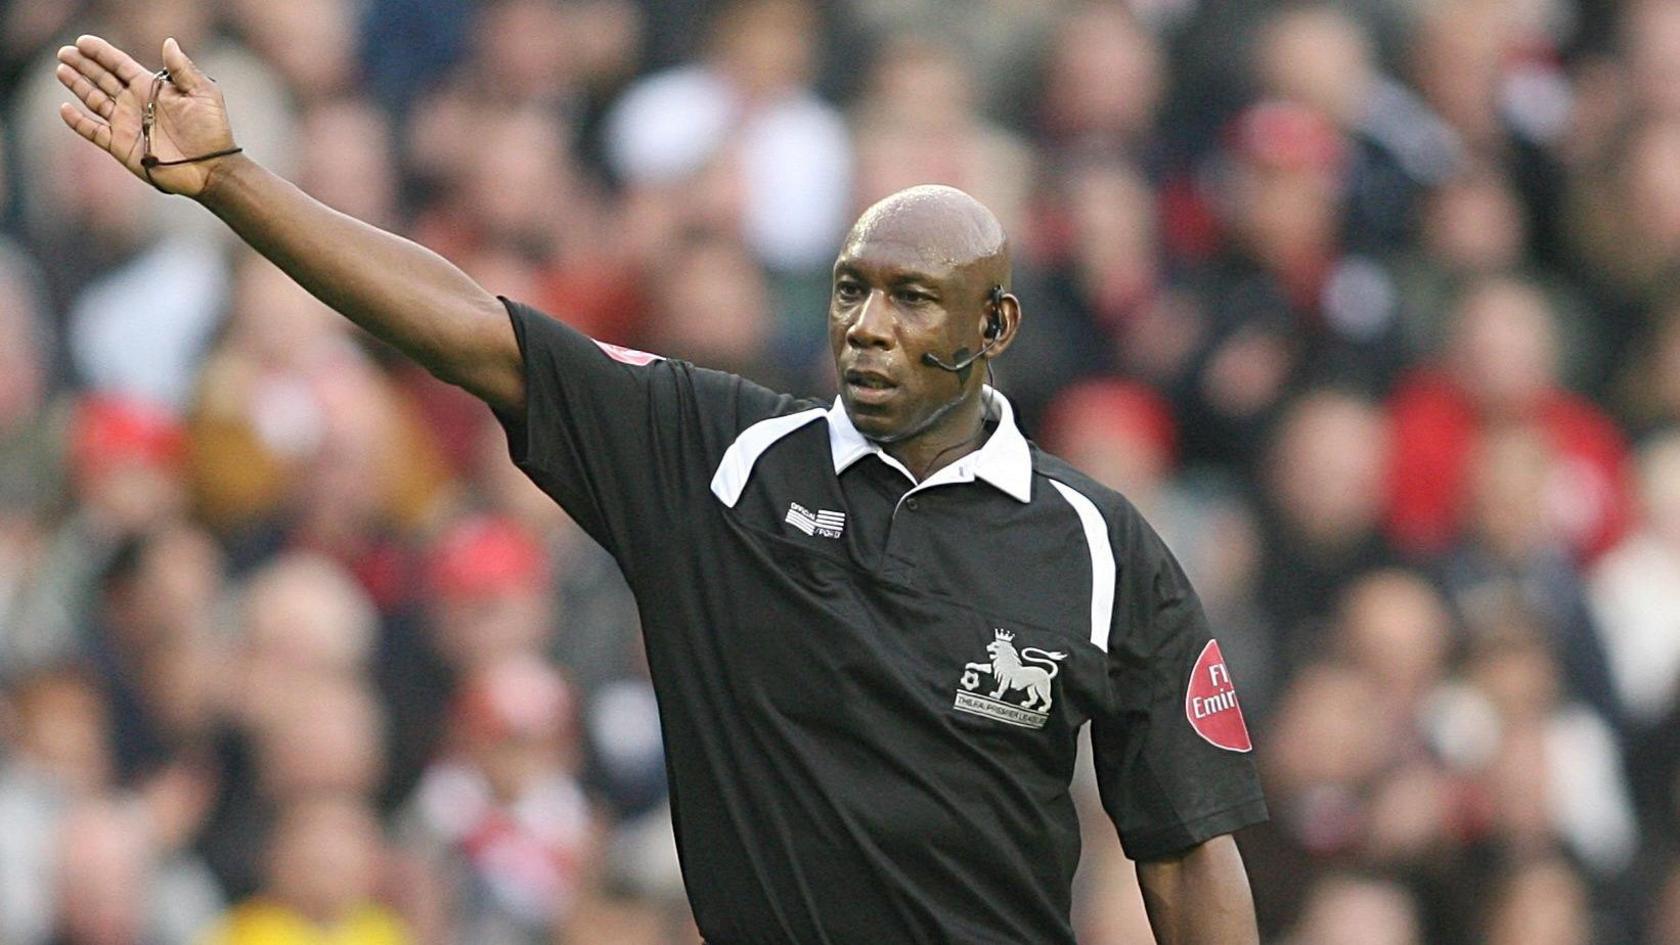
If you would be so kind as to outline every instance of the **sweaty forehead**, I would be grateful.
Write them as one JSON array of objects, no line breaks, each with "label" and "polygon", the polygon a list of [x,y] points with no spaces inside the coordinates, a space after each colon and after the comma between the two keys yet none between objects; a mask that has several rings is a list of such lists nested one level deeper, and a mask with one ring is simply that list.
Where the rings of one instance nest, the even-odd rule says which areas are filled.
[{"label": "sweaty forehead", "polygon": [[850,231],[840,259],[939,274],[967,267],[976,263],[1002,259],[1007,246],[1002,227],[987,208],[963,192],[947,187],[918,187],[892,195],[866,210]]}]

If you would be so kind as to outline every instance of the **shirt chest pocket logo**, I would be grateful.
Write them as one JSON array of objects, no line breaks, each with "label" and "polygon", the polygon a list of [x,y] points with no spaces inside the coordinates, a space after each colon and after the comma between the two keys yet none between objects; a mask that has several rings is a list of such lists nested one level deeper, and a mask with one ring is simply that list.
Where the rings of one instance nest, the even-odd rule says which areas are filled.
[{"label": "shirt chest pocket logo", "polygon": [[813,512],[796,502],[792,502],[783,521],[809,536],[819,536],[830,539],[839,539],[845,528],[845,514],[839,511],[819,510]]},{"label": "shirt chest pocket logo", "polygon": [[[995,628],[994,639],[987,647],[988,661],[967,663],[960,679],[954,705],[957,710],[1032,729],[1041,729],[1048,720],[1053,698],[1053,683],[1067,654],[1059,651],[1052,652],[1029,646],[1016,649],[1013,633]],[[982,686],[982,676],[991,676],[991,686]]]}]

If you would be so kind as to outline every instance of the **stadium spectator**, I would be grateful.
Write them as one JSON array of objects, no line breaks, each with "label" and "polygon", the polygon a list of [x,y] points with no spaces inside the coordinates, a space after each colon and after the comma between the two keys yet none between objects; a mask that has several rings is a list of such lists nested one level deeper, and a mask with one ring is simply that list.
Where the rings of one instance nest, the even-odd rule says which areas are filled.
[{"label": "stadium spectator", "polygon": [[412,556],[403,535],[432,513],[443,497],[445,469],[411,403],[400,397],[391,379],[366,361],[346,359],[334,371],[315,376],[312,390],[320,410],[319,438],[300,458],[273,527],[285,546],[324,554],[345,566],[364,587],[382,613],[389,614],[410,603]]},{"label": "stadium spectator", "polygon": [[508,657],[537,652],[554,627],[555,615],[545,590],[550,566],[542,547],[511,521],[476,516],[455,524],[434,543],[428,558],[426,570],[432,640],[439,654],[455,672],[463,672]]},{"label": "stadium spectator", "polygon": [[29,592],[40,585],[34,572],[41,560],[44,534],[50,530],[45,511],[62,503],[65,485],[62,473],[64,412],[54,395],[56,341],[48,325],[46,304],[32,263],[20,247],[0,234],[0,661],[16,666],[39,659],[56,644],[36,629],[37,607],[49,604]]},{"label": "stadium spectator", "polygon": [[991,121],[982,109],[977,81],[967,57],[940,38],[908,33],[893,36],[875,58],[865,89],[853,109],[856,162],[855,186],[848,192],[851,210],[861,209],[892,192],[925,181],[936,180],[967,189],[992,208],[1009,233],[1024,232],[1027,192],[1035,157],[1027,145],[1008,130]]},{"label": "stadium spectator", "polygon": [[1417,207],[1426,190],[1451,173],[1459,162],[1462,147],[1458,137],[1414,94],[1379,70],[1375,46],[1365,27],[1348,12],[1326,4],[1286,7],[1267,22],[1257,42],[1254,70],[1264,95],[1306,105],[1338,127],[1348,139],[1347,202],[1343,223],[1350,246],[1371,254],[1393,251],[1416,237]]},{"label": "stadium spectator", "polygon": [[494,518],[509,521],[540,541],[552,565],[552,587],[558,602],[558,612],[565,615],[565,635],[550,634],[544,646],[566,670],[569,679],[589,696],[602,684],[635,675],[640,662],[639,619],[634,600],[611,556],[587,535],[507,460],[507,437],[498,423],[480,412],[468,482],[483,511]]},{"label": "stadium spectator", "polygon": [[701,232],[675,242],[654,268],[650,289],[650,322],[647,332],[649,346],[663,354],[738,373],[758,374],[761,383],[779,382],[760,368],[775,363],[770,354],[780,329],[767,280],[746,249],[728,236]]},{"label": "stadium spectator", "polygon": [[1045,441],[1056,445],[1070,461],[1103,484],[1123,493],[1135,504],[1152,515],[1167,503],[1162,493],[1176,464],[1176,429],[1169,404],[1146,386],[1116,381],[1091,381],[1066,388],[1052,409],[1045,425]]},{"label": "stadium spectator", "polygon": [[1680,613],[1680,538],[1680,434],[1670,433],[1650,441],[1639,453],[1639,526],[1600,560],[1594,569],[1590,589],[1593,612],[1605,647],[1620,700],[1636,724],[1649,727],[1674,707],[1680,682],[1680,635],[1675,634],[1675,616]]},{"label": "stadium spectator", "polygon": [[[249,49],[277,70],[280,81],[303,107],[349,90],[356,78],[354,8],[338,0],[299,0],[282,4],[265,3],[260,0],[234,0],[223,5],[222,15],[230,19]],[[353,139],[341,143],[354,147]]]},{"label": "stadium spectator", "polygon": [[832,107],[810,92],[817,23],[815,11],[805,0],[736,0],[718,12],[710,30],[706,60],[700,64],[651,75],[629,86],[606,119],[607,154],[614,173],[634,188],[650,188],[667,199],[676,198],[695,177],[715,172],[726,176],[739,235],[768,267],[785,271],[827,266],[834,242],[845,228],[850,194],[848,130]]},{"label": "stadium spectator", "polygon": [[266,725],[296,701],[298,689],[320,679],[353,679],[369,669],[379,639],[378,615],[366,593],[341,566],[321,556],[298,551],[275,556],[246,577],[240,596],[236,684],[230,708],[240,725],[256,728]]},{"label": "stadium spectator", "polygon": [[64,452],[64,478],[71,503],[67,514],[41,520],[51,530],[32,538],[31,560],[15,591],[20,600],[11,645],[21,659],[49,664],[72,657],[84,646],[96,603],[100,574],[125,543],[178,519],[187,509],[187,494],[182,472],[186,441],[180,426],[164,411],[146,403],[88,393],[71,404],[61,441]]},{"label": "stadium spectator", "polygon": [[58,497],[60,486],[56,472],[59,450],[55,442],[59,432],[48,409],[53,384],[56,341],[47,321],[46,302],[35,263],[20,246],[0,236],[0,455],[0,514],[9,520],[35,513]]},{"label": "stadium spectator", "polygon": [[412,940],[401,919],[375,902],[384,854],[383,833],[371,809],[350,797],[331,794],[295,800],[284,807],[269,838],[264,882],[259,893],[234,907],[203,938],[211,945],[306,945],[324,940],[352,945],[405,945]]},{"label": "stadium spectator", "polygon": [[1653,321],[1652,328],[1635,353],[1627,359],[1613,393],[1630,432],[1636,436],[1656,433],[1666,428],[1680,426],[1680,306],[1663,305]]},{"label": "stadium spectator", "polygon": [[330,206],[376,225],[395,225],[399,213],[398,192],[401,182],[391,149],[393,133],[386,116],[369,102],[350,96],[318,103],[303,113],[300,122],[299,185]]},{"label": "stadium spectator", "polygon": [[1646,914],[1640,917],[1644,922],[1644,936],[1639,940],[1644,945],[1656,945],[1673,940],[1680,935],[1680,867],[1671,858],[1665,865],[1655,886],[1656,894],[1651,900]]},{"label": "stadium spectator", "polygon": [[447,927],[431,931],[433,941],[481,941],[490,945],[524,945],[550,941],[564,933],[597,868],[599,841],[593,813],[574,775],[579,759],[575,698],[560,676],[533,656],[510,656],[481,666],[461,681],[449,720],[450,737],[442,754],[425,770],[413,797],[400,814],[400,843],[428,869],[446,905]]},{"label": "stadium spectator", "polygon": [[1366,711],[1366,700],[1374,682],[1360,669],[1321,661],[1297,669],[1266,724],[1274,736],[1259,758],[1274,817],[1267,827],[1251,832],[1245,852],[1272,866],[1271,871],[1252,875],[1263,940],[1282,935],[1300,916],[1310,880],[1340,858],[1355,856],[1365,841],[1369,797],[1391,750],[1395,750],[1393,722],[1380,711]]},{"label": "stadium spectator", "polygon": [[86,630],[85,652],[99,674],[112,715],[118,777],[131,784],[202,750],[218,696],[213,692],[218,652],[214,615],[223,591],[223,554],[208,534],[190,525],[164,526],[124,543],[101,576],[98,605]]},{"label": "stadium spectator", "polygon": [[1637,113],[1653,117],[1671,119],[1680,118],[1680,68],[1676,65],[1680,51],[1680,5],[1667,0],[1639,0],[1621,5],[1618,35],[1625,59],[1629,103]]},{"label": "stadium spectator", "polygon": [[1622,756],[1614,734],[1601,717],[1563,692],[1557,662],[1538,632],[1514,613],[1502,627],[1474,645],[1465,676],[1499,721],[1498,737],[1474,774],[1486,800],[1485,825],[1498,850],[1519,860],[1563,847],[1601,879],[1615,876],[1630,864],[1638,840]]},{"label": "stadium spectator", "polygon": [[1021,340],[1022,363],[1003,366],[1004,377],[1025,417],[1037,417],[1068,378],[1114,372],[1135,377],[1165,391],[1175,391],[1186,382],[1191,358],[1201,340],[1204,317],[1176,279],[1163,244],[1158,196],[1138,167],[1117,159],[1080,157],[1057,165],[1057,182],[1034,205],[1036,219],[1025,249],[1033,261],[1021,289],[1034,295],[1035,332]]},{"label": "stadium spectator", "polygon": [[298,800],[337,793],[354,798],[374,798],[384,777],[383,737],[385,726],[382,708],[364,680],[324,677],[296,681],[289,701],[259,723],[237,727],[222,745],[220,793],[196,844],[229,899],[239,900],[254,893],[261,884],[267,840],[279,814]]},{"label": "stadium spectator", "polygon": [[1285,941],[1290,945],[1420,945],[1424,940],[1418,908],[1411,893],[1400,883],[1376,878],[1343,874],[1329,874],[1315,883],[1308,895],[1301,919],[1293,933]]},{"label": "stadium spectator", "polygon": [[1374,259],[1348,252],[1340,222],[1346,206],[1351,141],[1320,113],[1297,103],[1268,99],[1242,112],[1228,130],[1217,199],[1225,237],[1220,251],[1197,279],[1209,324],[1193,361],[1192,378],[1181,399],[1188,455],[1214,462],[1248,464],[1256,460],[1267,430],[1290,393],[1308,381],[1336,382],[1380,393],[1395,363],[1393,337],[1398,331],[1398,312],[1392,278]]},{"label": "stadium spectator", "polygon": [[451,525],[434,539],[421,570],[423,589],[419,627],[402,626],[391,636],[379,673],[382,694],[391,712],[391,790],[405,797],[441,745],[441,734],[459,683],[480,667],[511,658],[533,656],[560,645],[556,604],[551,595],[552,569],[544,547],[513,521],[485,516],[470,516]]},{"label": "stadium spectator", "polygon": [[1610,419],[1591,403],[1559,386],[1557,338],[1548,302],[1532,285],[1498,276],[1470,286],[1458,302],[1448,345],[1437,364],[1412,371],[1389,400],[1394,422],[1388,531],[1399,548],[1412,553],[1438,553],[1462,535],[1469,513],[1470,464],[1477,447],[1492,431],[1510,423],[1529,426],[1557,456],[1548,469],[1539,471],[1545,483],[1545,523],[1573,554],[1589,561],[1612,545],[1626,527],[1627,497],[1626,440]]},{"label": "stadium spectator", "polygon": [[1048,147],[1054,150],[1105,154],[1120,159],[1143,160],[1158,153],[1159,146],[1154,137],[1157,115],[1167,82],[1162,51],[1156,39],[1123,4],[1090,4],[1079,5],[1058,23],[1045,54],[1045,75],[1036,111],[1036,130]]},{"label": "stadium spectator", "polygon": [[1608,154],[1582,163],[1572,180],[1568,203],[1572,247],[1580,259],[1581,279],[1602,301],[1602,323],[1596,328],[1612,355],[1625,357],[1636,355],[1638,343],[1652,333],[1655,317],[1669,305],[1674,272],[1680,261],[1680,182],[1672,172],[1672,163],[1680,152],[1680,119],[1648,119],[1616,128]]},{"label": "stadium spectator", "polygon": [[95,681],[80,669],[67,667],[32,671],[15,677],[5,691],[8,724],[0,773],[0,904],[0,935],[20,945],[44,945],[51,935],[57,912],[58,887],[54,870],[59,829],[69,807],[99,795],[110,788],[113,767],[108,714]]},{"label": "stadium spectator", "polygon": [[1261,517],[1267,547],[1274,550],[1260,561],[1259,592],[1266,612],[1276,621],[1275,631],[1281,658],[1291,665],[1314,656],[1324,636],[1317,626],[1329,616],[1335,596],[1358,574],[1391,563],[1395,556],[1380,531],[1384,492],[1384,471],[1388,463],[1387,418],[1378,408],[1353,394],[1327,389],[1304,394],[1288,406],[1278,424],[1263,469],[1265,491]]},{"label": "stadium spectator", "polygon": [[[643,660],[635,673],[602,686],[587,705],[585,739],[589,792],[620,825],[642,820],[648,822],[627,832],[642,834],[669,833],[666,786],[663,778],[664,750],[660,736],[657,701]],[[679,892],[680,883],[668,883],[676,864],[672,847],[667,851],[653,851],[653,836],[646,836],[647,843],[628,843],[608,860],[611,870],[625,877],[625,885],[664,885],[657,891],[669,897]]]},{"label": "stadium spectator", "polygon": [[55,873],[58,892],[56,921],[50,942],[68,945],[131,945],[148,942],[157,945],[191,945],[222,906],[221,896],[208,872],[197,860],[157,846],[142,808],[110,799],[89,800],[68,810],[59,828],[57,853],[50,868]]},{"label": "stadium spectator", "polygon": [[1496,885],[1494,895],[1485,906],[1485,941],[1490,945],[1583,945],[1598,940],[1591,916],[1589,891],[1584,880],[1568,862],[1560,857],[1539,857],[1514,867]]},{"label": "stadium spectator", "polygon": [[1535,623],[1535,629],[1544,634],[1561,666],[1570,693],[1590,704],[1619,729],[1626,720],[1611,679],[1607,656],[1588,606],[1584,581],[1571,561],[1567,546],[1547,507],[1550,480],[1558,468],[1557,452],[1533,429],[1509,428],[1488,434],[1472,461],[1468,531],[1462,542],[1439,562],[1448,596],[1472,635],[1501,632],[1514,610]]},{"label": "stadium spectator", "polygon": [[1333,647],[1342,659],[1366,672],[1373,682],[1371,700],[1397,719],[1413,725],[1420,723],[1434,689],[1445,681],[1455,633],[1445,601],[1433,586],[1417,575],[1397,570],[1378,570],[1350,580],[1337,603]]},{"label": "stadium spectator", "polygon": [[[347,516],[345,528],[359,516],[412,515],[435,488],[438,471],[423,433],[395,397],[388,378],[374,371],[340,322],[265,261],[253,255],[242,257],[237,270],[233,311],[222,339],[206,361],[190,420],[192,484],[198,511],[221,531],[246,543],[272,546],[277,540],[259,533],[289,524],[283,518],[337,493],[313,496],[309,477],[337,454],[383,465],[378,487],[367,491],[362,510],[334,509]],[[365,430],[348,429],[355,421],[369,425]]]},{"label": "stadium spectator", "polygon": [[280,714],[252,732],[255,741],[259,798],[281,807],[296,799],[324,794],[370,797],[379,789],[383,775],[382,736],[385,722],[381,708],[370,687],[360,680],[322,677],[298,688]]}]

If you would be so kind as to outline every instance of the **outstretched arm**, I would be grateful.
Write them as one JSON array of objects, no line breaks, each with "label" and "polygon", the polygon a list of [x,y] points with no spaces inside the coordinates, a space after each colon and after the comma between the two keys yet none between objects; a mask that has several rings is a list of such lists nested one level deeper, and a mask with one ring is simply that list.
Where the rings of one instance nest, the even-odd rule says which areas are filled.
[{"label": "outstretched arm", "polygon": [[1138,863],[1138,878],[1150,922],[1159,945],[1259,945],[1251,892],[1238,848],[1230,834],[1218,836],[1175,856]]},{"label": "outstretched arm", "polygon": [[[448,261],[420,245],[332,210],[240,153],[199,162],[143,168],[142,120],[155,77],[126,53],[98,37],[84,36],[59,50],[57,77],[81,102],[61,105],[61,116],[72,129],[160,189],[196,199],[317,298],[414,359],[441,378],[462,387],[499,409],[518,409],[524,402],[523,368],[515,336],[499,301]],[[158,88],[152,142],[155,158],[164,163],[225,151],[234,144],[221,93],[171,39],[164,44],[163,58],[171,77]]]}]

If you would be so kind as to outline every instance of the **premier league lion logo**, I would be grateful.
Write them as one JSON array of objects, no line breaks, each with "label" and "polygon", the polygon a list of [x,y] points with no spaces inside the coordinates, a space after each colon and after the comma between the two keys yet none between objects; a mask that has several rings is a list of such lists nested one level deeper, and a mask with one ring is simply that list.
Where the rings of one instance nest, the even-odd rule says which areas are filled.
[{"label": "premier league lion logo", "polygon": [[[1013,633],[996,628],[994,641],[986,646],[991,661],[967,663],[953,708],[1029,728],[1043,728],[1053,702],[1052,686],[1066,653],[1046,651],[1035,647],[1015,648]],[[981,674],[991,675],[994,684],[989,695],[978,694]],[[1019,703],[1003,701],[1007,693],[1026,692],[1026,698]]]}]

